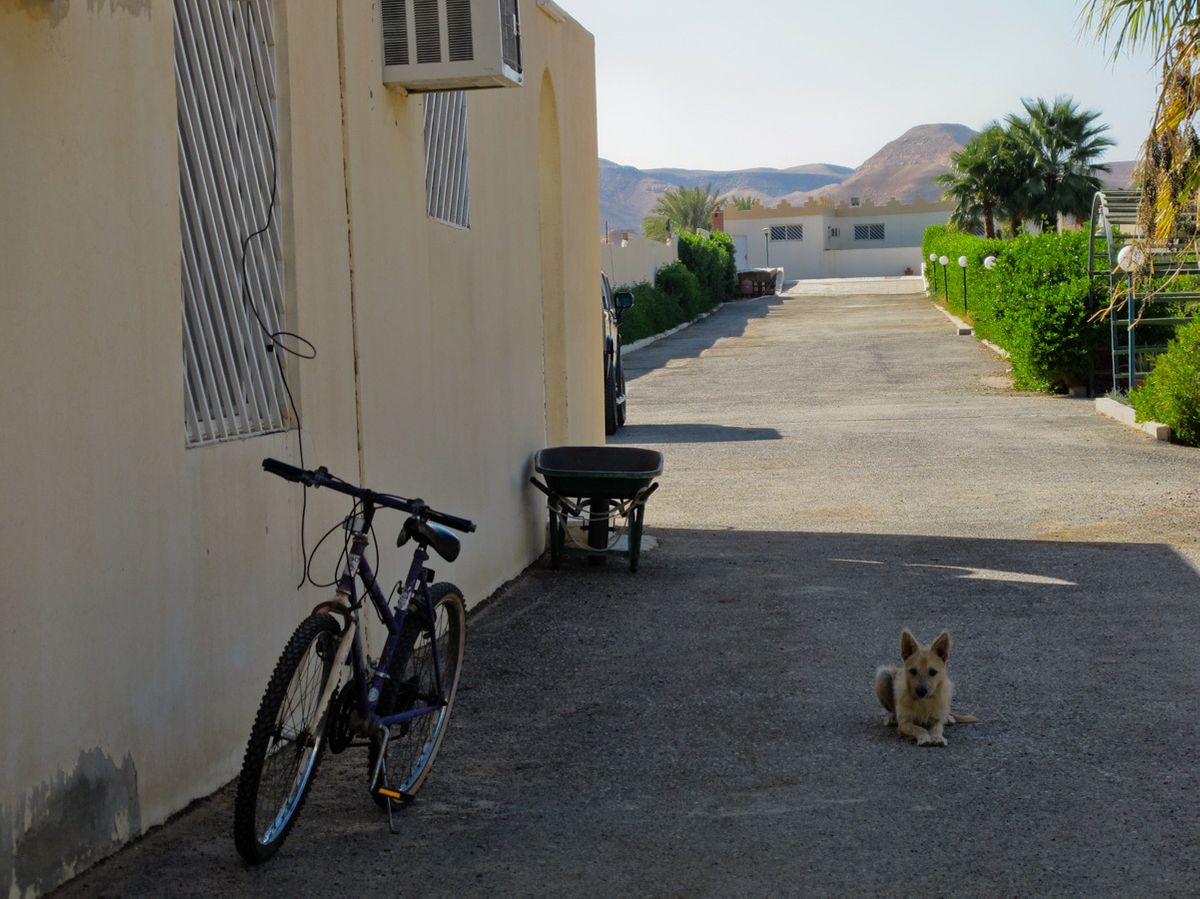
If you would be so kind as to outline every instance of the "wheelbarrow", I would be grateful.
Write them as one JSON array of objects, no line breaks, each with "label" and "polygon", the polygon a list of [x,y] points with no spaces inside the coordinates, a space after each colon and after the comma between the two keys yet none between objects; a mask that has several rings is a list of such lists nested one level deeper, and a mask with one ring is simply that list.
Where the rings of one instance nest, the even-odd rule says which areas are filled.
[{"label": "wheelbarrow", "polygon": [[[593,564],[601,564],[608,555],[627,556],[631,573],[638,569],[646,501],[659,486],[655,479],[663,471],[663,456],[659,451],[630,447],[598,446],[544,448],[534,455],[535,470],[545,478],[545,484],[532,476],[529,481],[548,497],[551,559],[552,567],[558,570],[569,539],[568,524],[570,518],[586,520],[587,547],[575,547],[587,555]],[[627,535],[627,549],[619,549],[609,535],[617,518],[624,519]]]}]

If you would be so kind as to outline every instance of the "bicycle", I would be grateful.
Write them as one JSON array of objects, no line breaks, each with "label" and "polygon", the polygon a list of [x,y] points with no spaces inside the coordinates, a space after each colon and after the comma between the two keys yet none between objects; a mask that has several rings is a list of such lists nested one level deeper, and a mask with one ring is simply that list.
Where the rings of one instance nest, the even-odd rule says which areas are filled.
[{"label": "bicycle", "polygon": [[[465,608],[461,592],[452,583],[431,583],[435,574],[426,566],[430,548],[449,563],[459,556],[460,540],[449,529],[473,533],[475,523],[434,510],[422,501],[376,492],[347,483],[321,467],[308,471],[268,457],[262,464],[264,470],[292,482],[331,489],[354,498],[352,513],[342,523],[348,537],[333,599],[319,604],[293,633],[274,668],[251,730],[235,797],[233,835],[237,852],[252,865],[267,861],[280,848],[294,824],[327,746],[335,754],[353,746],[368,747],[369,790],[377,805],[387,810],[390,830],[397,833],[392,807],[407,805],[425,782],[443,741],[459,682],[465,642]],[[393,611],[365,557],[379,507],[408,513],[397,540],[398,547],[415,540],[413,558]],[[359,615],[367,595],[389,634],[377,663],[366,657]]]}]

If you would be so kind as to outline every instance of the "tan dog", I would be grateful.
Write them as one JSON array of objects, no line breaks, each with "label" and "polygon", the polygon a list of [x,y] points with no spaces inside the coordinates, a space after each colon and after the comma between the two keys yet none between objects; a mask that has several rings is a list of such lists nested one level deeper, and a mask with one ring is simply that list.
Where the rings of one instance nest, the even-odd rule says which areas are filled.
[{"label": "tan dog", "polygon": [[922,647],[906,628],[901,634],[900,647],[903,667],[882,666],[878,669],[875,680],[875,695],[888,714],[887,726],[895,725],[901,735],[916,741],[919,746],[946,746],[943,727],[949,724],[976,722],[977,717],[951,710],[953,686],[946,672],[950,651],[950,636],[944,630],[929,647]]}]

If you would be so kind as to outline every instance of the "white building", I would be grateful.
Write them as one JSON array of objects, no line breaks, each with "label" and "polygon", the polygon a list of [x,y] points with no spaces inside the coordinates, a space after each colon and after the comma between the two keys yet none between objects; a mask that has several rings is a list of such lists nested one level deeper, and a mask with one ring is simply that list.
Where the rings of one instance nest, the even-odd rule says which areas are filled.
[{"label": "white building", "polygon": [[852,198],[847,204],[813,199],[797,207],[784,202],[775,207],[755,207],[749,210],[726,209],[717,215],[714,225],[730,234],[736,243],[738,270],[769,267],[784,268],[786,280],[841,277],[894,276],[921,272],[921,242],[926,227],[947,222],[954,208],[954,203],[917,200],[907,205],[893,200],[882,206]]}]

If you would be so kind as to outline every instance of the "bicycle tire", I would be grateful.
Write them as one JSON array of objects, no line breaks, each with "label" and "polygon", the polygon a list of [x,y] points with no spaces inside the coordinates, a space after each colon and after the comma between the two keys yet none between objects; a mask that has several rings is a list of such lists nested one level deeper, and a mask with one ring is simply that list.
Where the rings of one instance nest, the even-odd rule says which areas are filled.
[{"label": "bicycle tire", "polygon": [[[233,834],[236,850],[249,864],[260,864],[271,858],[284,842],[301,809],[323,754],[327,709],[316,708],[329,677],[337,674],[331,668],[342,630],[329,614],[314,614],[305,619],[295,630],[276,664],[255,717],[239,777],[235,801]],[[309,734],[305,741],[282,739],[284,730],[294,735]]]},{"label": "bicycle tire", "polygon": [[[425,782],[442,744],[458,689],[465,647],[465,606],[460,591],[453,584],[442,582],[430,587],[429,597],[434,616],[432,629],[437,639],[445,704],[440,712],[428,714],[391,726],[385,768],[390,788],[402,794],[402,803],[409,802]],[[431,650],[431,623],[426,609],[416,609],[406,617],[395,659],[390,667],[390,676],[377,708],[380,715],[395,714],[413,706],[418,699],[434,699],[435,684]],[[379,738],[373,736],[369,754],[368,777],[373,773],[379,750]],[[374,801],[385,810],[388,805],[387,798],[373,791]]]}]

